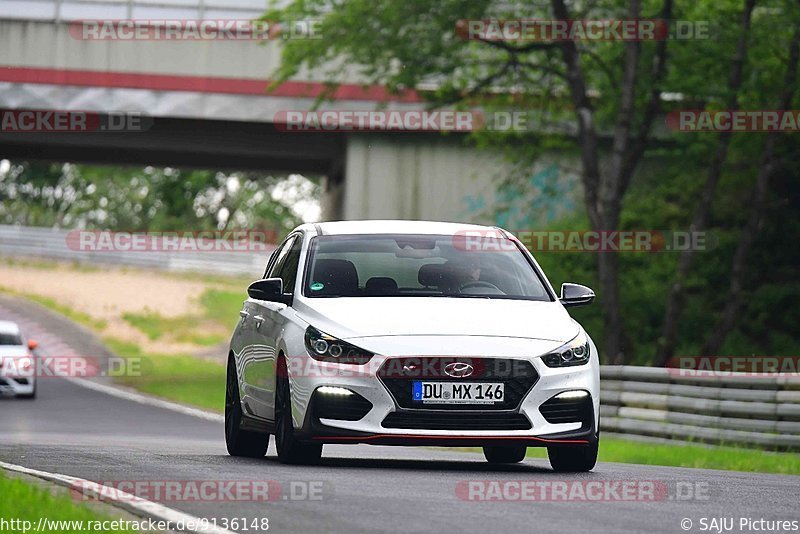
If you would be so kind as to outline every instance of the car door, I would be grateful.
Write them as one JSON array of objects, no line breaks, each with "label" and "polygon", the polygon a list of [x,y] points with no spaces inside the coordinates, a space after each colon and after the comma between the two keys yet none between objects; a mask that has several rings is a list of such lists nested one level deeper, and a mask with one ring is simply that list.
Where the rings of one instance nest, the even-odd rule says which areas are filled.
[{"label": "car door", "polygon": [[[272,413],[269,407],[270,392],[274,386],[274,380],[270,381],[270,360],[274,357],[268,346],[264,342],[261,333],[263,326],[263,308],[259,305],[260,301],[249,297],[244,303],[240,315],[241,319],[237,330],[239,344],[242,348],[239,357],[239,370],[242,382],[242,401],[246,410],[249,414],[271,419]],[[278,265],[284,263],[294,241],[293,235],[276,248],[275,252],[271,256],[264,273],[263,278],[268,278]]]},{"label": "car door", "polygon": [[[278,341],[292,311],[286,304],[257,300],[253,300],[253,314],[251,318],[253,329],[253,352],[256,356],[253,370],[258,380],[259,407],[264,410],[262,416],[268,419],[273,419],[276,376],[275,377]],[[302,246],[302,235],[294,234],[287,239],[278,257],[267,273],[267,278],[279,278],[283,280],[284,294],[293,294]]]}]

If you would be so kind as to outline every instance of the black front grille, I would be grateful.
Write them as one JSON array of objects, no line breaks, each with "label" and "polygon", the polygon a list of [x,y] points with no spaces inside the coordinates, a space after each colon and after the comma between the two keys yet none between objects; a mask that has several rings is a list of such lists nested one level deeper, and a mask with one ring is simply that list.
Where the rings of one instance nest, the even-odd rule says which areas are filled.
[{"label": "black front grille", "polygon": [[587,394],[585,397],[574,399],[564,399],[556,397],[551,398],[540,406],[540,412],[547,422],[552,424],[581,422],[582,423],[588,423],[593,417],[592,401],[591,396]]},{"label": "black front grille", "polygon": [[532,428],[530,421],[523,415],[519,413],[481,413],[477,414],[463,413],[452,413],[408,411],[390,413],[382,422],[383,428],[404,429],[452,430],[527,430]]},{"label": "black front grille", "polygon": [[[407,409],[446,410],[512,410],[517,408],[538,379],[538,374],[530,361],[506,358],[429,357],[388,358],[378,371],[379,378],[387,388],[399,407]],[[492,404],[428,404],[412,400],[413,381],[453,382],[458,383],[481,382],[503,382],[504,386],[504,399],[502,403]],[[475,371],[469,376],[462,378],[452,378],[443,371],[449,363],[469,363]]]},{"label": "black front grille", "polygon": [[352,395],[343,396],[337,395],[328,395],[315,391],[312,400],[314,414],[317,418],[332,419],[350,421],[356,421],[361,419],[372,409],[373,405],[366,398],[352,391]]}]

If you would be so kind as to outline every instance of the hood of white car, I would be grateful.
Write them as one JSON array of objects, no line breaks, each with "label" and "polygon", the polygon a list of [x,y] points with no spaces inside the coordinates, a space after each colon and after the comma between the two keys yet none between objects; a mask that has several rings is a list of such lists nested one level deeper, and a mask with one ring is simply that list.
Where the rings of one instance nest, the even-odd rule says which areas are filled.
[{"label": "hood of white car", "polygon": [[558,302],[471,298],[423,297],[340,297],[305,299],[294,306],[301,318],[325,333],[347,340],[358,338],[398,336],[472,336],[517,338],[561,342],[568,341],[577,335],[580,328]]}]

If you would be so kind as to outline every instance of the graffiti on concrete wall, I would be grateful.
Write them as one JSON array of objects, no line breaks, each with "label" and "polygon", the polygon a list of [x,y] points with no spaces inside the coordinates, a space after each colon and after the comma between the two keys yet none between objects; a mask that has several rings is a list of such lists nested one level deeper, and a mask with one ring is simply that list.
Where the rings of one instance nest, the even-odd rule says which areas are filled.
[{"label": "graffiti on concrete wall", "polygon": [[528,228],[550,224],[566,214],[571,214],[580,204],[580,189],[578,177],[562,170],[557,164],[548,164],[532,173],[529,178],[500,185],[496,190],[463,197],[465,215],[468,220],[493,224],[510,229]]}]

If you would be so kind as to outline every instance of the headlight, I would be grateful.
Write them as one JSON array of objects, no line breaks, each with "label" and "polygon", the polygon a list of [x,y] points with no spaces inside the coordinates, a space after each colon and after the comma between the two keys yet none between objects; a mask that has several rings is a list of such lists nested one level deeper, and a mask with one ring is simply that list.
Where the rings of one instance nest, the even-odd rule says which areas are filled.
[{"label": "headlight", "polygon": [[588,337],[582,330],[574,339],[560,347],[554,351],[542,357],[542,359],[547,366],[551,368],[584,365],[589,361],[590,353],[590,349]]},{"label": "headlight", "polygon": [[345,364],[363,365],[370,361],[374,354],[372,353],[329,335],[323,333],[313,327],[309,326],[306,330],[305,335],[305,345],[308,353],[313,359],[321,361]]}]

